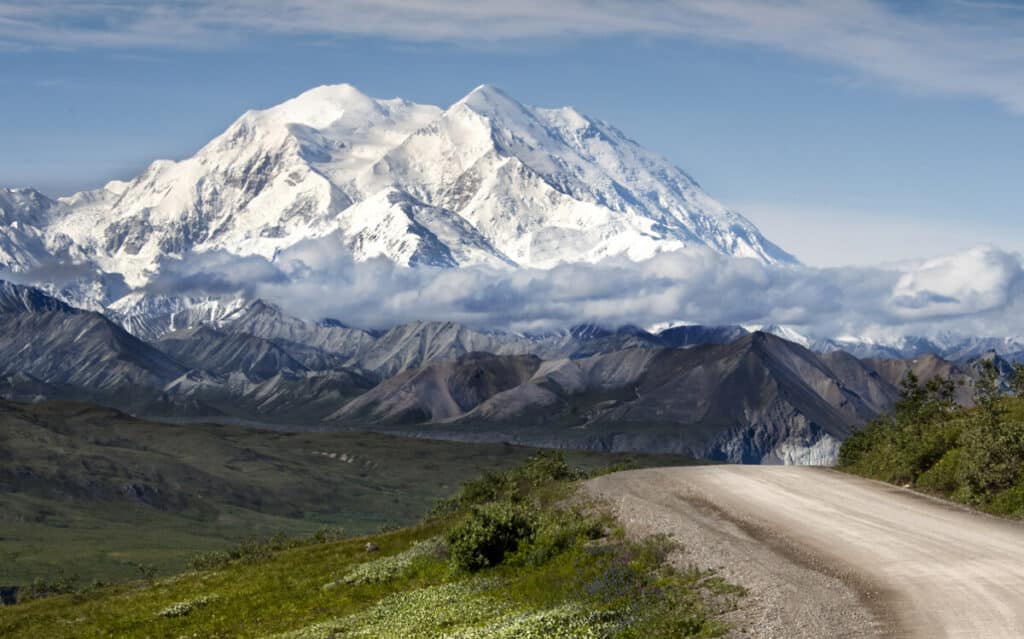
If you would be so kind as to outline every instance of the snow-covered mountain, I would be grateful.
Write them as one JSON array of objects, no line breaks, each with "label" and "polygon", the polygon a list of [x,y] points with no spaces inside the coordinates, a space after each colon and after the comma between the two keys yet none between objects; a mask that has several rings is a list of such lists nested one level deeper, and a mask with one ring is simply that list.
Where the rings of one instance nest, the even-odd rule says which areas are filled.
[{"label": "snow-covered mountain", "polygon": [[228,317],[247,306],[247,300],[239,297],[199,297],[162,295],[133,292],[117,300],[106,309],[107,315],[116,321],[130,333],[143,340],[154,341],[173,331],[187,329],[205,325],[218,326]]},{"label": "snow-covered mountain", "polygon": [[947,332],[930,337],[912,336],[900,336],[889,339],[872,339],[848,336],[832,339],[815,340],[808,345],[812,350],[824,353],[841,350],[860,358],[905,359],[931,354],[956,363],[965,363],[989,354],[995,354],[1013,361],[1024,362],[1024,339],[1011,337],[979,337]]},{"label": "snow-covered mountain", "polygon": [[506,256],[521,266],[546,267],[565,261],[595,261],[615,254],[637,259],[690,245],[704,245],[726,254],[754,258],[768,262],[793,261],[792,257],[766,240],[750,222],[708,197],[691,178],[662,158],[645,150],[612,126],[584,116],[571,108],[542,109],[523,106],[495,87],[482,85],[403,141],[355,179],[357,191],[369,194],[392,186],[426,203],[458,213]]},{"label": "snow-covered mountain", "polygon": [[179,161],[156,161],[137,178],[54,201],[32,191],[0,191],[0,212],[5,223],[0,238],[0,266],[13,270],[30,269],[48,256],[93,264],[104,272],[123,274],[128,286],[139,287],[149,281],[164,259],[215,250],[270,259],[298,242],[339,232],[357,261],[383,256],[404,266],[454,267],[481,264],[548,268],[562,262],[595,261],[620,254],[636,260],[688,246],[706,246],[724,254],[752,258],[768,263],[793,262],[794,258],[766,239],[751,222],[710,198],[693,179],[664,159],[644,149],[610,125],[587,117],[570,108],[546,109],[524,106],[494,87],[482,85],[447,109],[395,99],[373,99],[349,85],[322,86],[267,110],[247,112],[192,157]]},{"label": "snow-covered mountain", "polygon": [[69,243],[67,239],[57,236],[52,236],[48,245],[45,230],[56,212],[62,211],[62,207],[55,201],[32,189],[14,189],[0,188],[0,266],[9,270],[22,271],[38,267],[45,263],[56,253],[66,251]]}]

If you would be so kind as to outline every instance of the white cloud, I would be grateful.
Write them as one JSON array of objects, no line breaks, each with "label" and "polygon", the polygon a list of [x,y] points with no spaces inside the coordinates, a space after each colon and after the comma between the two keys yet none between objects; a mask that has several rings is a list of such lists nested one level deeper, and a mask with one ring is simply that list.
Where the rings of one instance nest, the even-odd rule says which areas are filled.
[{"label": "white cloud", "polygon": [[813,0],[654,0],[639,3],[626,0],[518,0],[514,2],[478,0],[158,0],[142,3],[125,0],[89,3],[78,0],[49,0],[45,3],[0,2],[0,46],[95,47],[152,47],[223,46],[249,33],[270,32],[336,35],[373,35],[407,40],[480,42],[567,36],[641,35],[696,38],[714,42],[761,46],[835,64],[913,90],[975,96],[993,100],[1012,110],[1024,114],[1024,14],[995,3],[930,3],[913,8],[870,0],[821,3]]},{"label": "white cloud", "polygon": [[310,319],[333,317],[355,326],[381,328],[413,320],[451,320],[478,327],[530,331],[563,327],[582,322],[647,325],[676,320],[707,324],[788,324],[812,336],[933,334],[954,329],[977,335],[1024,336],[1024,263],[1021,256],[986,245],[944,258],[885,268],[853,267],[843,268],[769,267],[752,260],[728,258],[704,249],[667,253],[638,263],[613,258],[597,264],[566,264],[550,270],[440,269],[407,269],[379,259],[356,264],[336,237],[300,243],[272,265],[257,258],[234,258],[221,254],[170,265],[153,285],[156,292],[201,293],[241,291],[268,299]]},{"label": "white cloud", "polygon": [[945,316],[960,317],[979,314],[1004,308],[1021,283],[1021,264],[1018,258],[989,247],[979,246],[960,254],[928,260],[901,275],[893,289],[890,299],[890,308],[897,317],[908,319],[933,319]]}]

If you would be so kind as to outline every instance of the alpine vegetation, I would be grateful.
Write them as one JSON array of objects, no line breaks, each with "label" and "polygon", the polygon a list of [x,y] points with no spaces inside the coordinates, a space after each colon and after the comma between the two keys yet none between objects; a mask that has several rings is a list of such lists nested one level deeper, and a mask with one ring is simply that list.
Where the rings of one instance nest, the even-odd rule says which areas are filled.
[{"label": "alpine vegetation", "polygon": [[965,408],[954,401],[954,382],[936,377],[923,382],[910,372],[904,380],[901,397],[892,413],[871,423],[867,428],[855,433],[843,443],[839,456],[840,468],[866,476],[907,485],[997,514],[1024,518],[1024,364],[1014,367],[1009,389],[1001,389],[998,370],[991,361],[985,361],[980,377],[974,386],[974,407]]},{"label": "alpine vegetation", "polygon": [[[568,465],[559,453],[538,453],[510,471],[489,473],[465,484],[456,495],[438,503],[432,514],[415,526],[367,537],[317,543],[276,543],[278,550],[148,583],[131,583],[16,605],[0,617],[0,632],[13,639],[38,636],[41,628],[54,638],[89,637],[101,632],[128,639],[137,637],[248,636],[270,639],[333,639],[344,637],[387,639],[564,637],[614,639],[719,637],[729,630],[720,615],[734,609],[745,592],[709,572],[678,568],[686,553],[664,538],[628,539],[614,519],[576,493],[575,481],[589,475]],[[70,625],[57,621],[72,617],[79,621]]]}]

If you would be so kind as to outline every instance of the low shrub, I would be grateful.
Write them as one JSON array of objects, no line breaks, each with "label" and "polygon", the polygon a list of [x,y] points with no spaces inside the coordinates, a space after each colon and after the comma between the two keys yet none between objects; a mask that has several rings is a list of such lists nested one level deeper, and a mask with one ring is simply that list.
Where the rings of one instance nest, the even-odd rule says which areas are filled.
[{"label": "low shrub", "polygon": [[276,554],[285,550],[306,546],[337,542],[345,538],[344,529],[339,527],[322,527],[306,537],[290,537],[284,533],[279,532],[267,538],[254,537],[243,540],[236,546],[223,550],[210,551],[193,555],[186,564],[190,570],[200,571],[217,570],[225,567],[234,562],[253,564],[269,560]]},{"label": "low shrub", "polygon": [[587,478],[587,473],[583,470],[569,466],[561,451],[539,451],[530,457],[521,465],[511,470],[499,473],[488,472],[479,478],[465,483],[453,497],[437,502],[430,515],[434,517],[441,517],[464,511],[472,506],[501,501],[521,501],[537,489],[548,485],[573,481]]},{"label": "low shrub", "polygon": [[955,448],[946,452],[938,462],[919,477],[917,486],[925,490],[949,495],[955,492],[959,486],[961,449]]},{"label": "low shrub", "polygon": [[79,579],[77,575],[68,575],[63,570],[59,570],[53,578],[37,578],[18,592],[18,601],[21,602],[53,596],[74,593],[78,589]]},{"label": "low shrub", "polygon": [[534,533],[537,523],[537,513],[530,506],[510,501],[503,501],[474,506],[469,515],[447,533],[446,540],[447,548],[454,566],[458,569],[472,572],[500,564],[506,556],[517,551],[521,543]]},{"label": "low shrub", "polygon": [[562,452],[557,450],[540,451],[528,459],[520,468],[520,475],[535,488],[554,482],[575,481],[584,479],[588,476],[582,469],[570,467],[565,460]]},{"label": "low shrub", "polygon": [[975,417],[964,431],[962,453],[959,469],[960,484],[966,489],[973,502],[982,503],[997,494],[1024,482],[1024,423],[1012,420],[996,418],[991,419],[982,414]]},{"label": "low shrub", "polygon": [[189,570],[201,571],[216,570],[225,567],[230,563],[232,558],[230,553],[226,551],[209,551],[192,556],[189,560],[187,565]]},{"label": "low shrub", "polygon": [[994,513],[1002,515],[1018,517],[1024,517],[1024,482],[1018,485],[996,494],[988,505],[986,509]]},{"label": "low shrub", "polygon": [[346,538],[346,530],[342,527],[332,527],[322,526],[304,540],[300,540],[299,544],[292,543],[289,547],[294,547],[297,545],[306,545],[332,543],[339,542]]},{"label": "low shrub", "polygon": [[515,557],[518,561],[532,565],[541,565],[553,557],[583,542],[601,538],[604,534],[606,522],[600,517],[583,513],[576,510],[548,509],[542,511],[537,515],[532,534],[527,543],[521,545]]}]

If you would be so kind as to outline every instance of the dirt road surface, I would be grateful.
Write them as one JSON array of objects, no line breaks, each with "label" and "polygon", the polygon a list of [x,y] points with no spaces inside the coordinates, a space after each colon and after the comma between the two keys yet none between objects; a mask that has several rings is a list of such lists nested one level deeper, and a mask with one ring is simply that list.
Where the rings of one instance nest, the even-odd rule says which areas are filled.
[{"label": "dirt road surface", "polygon": [[725,616],[735,626],[734,637],[797,639],[892,637],[919,639],[1024,639],[1024,525],[979,514],[902,489],[820,468],[769,466],[711,466],[639,470],[610,475],[589,481],[587,491],[612,506],[632,535],[670,534],[684,546],[677,562],[715,569],[750,591],[737,610]]}]

